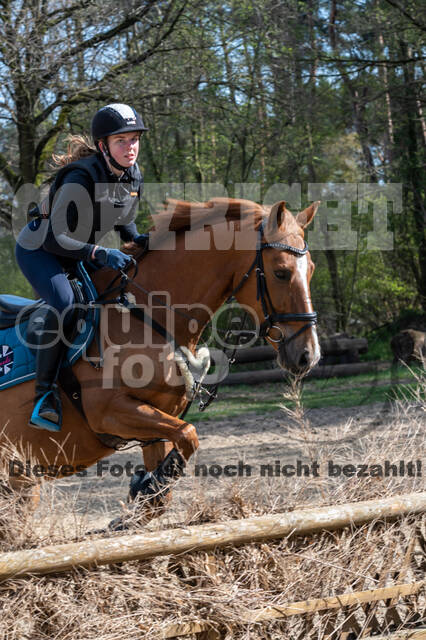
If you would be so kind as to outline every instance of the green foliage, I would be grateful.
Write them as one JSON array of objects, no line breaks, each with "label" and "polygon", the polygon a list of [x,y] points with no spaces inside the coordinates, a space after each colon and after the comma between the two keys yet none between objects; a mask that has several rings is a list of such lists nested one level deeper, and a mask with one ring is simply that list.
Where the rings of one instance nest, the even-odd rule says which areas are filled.
[{"label": "green foliage", "polygon": [[393,355],[390,346],[390,341],[393,335],[389,324],[386,328],[375,330],[368,334],[368,352],[360,356],[361,361],[388,361],[392,359]]},{"label": "green foliage", "polygon": [[[426,35],[416,23],[422,7],[420,0],[412,0],[404,12],[389,2],[337,3],[333,14],[333,3],[292,0],[279,3],[245,0],[218,3],[183,0],[150,3],[146,16],[127,27],[126,14],[141,7],[133,0],[117,11],[115,3],[105,2],[103,13],[77,3],[65,10],[48,0],[40,11],[28,4],[26,23],[16,32],[26,69],[25,84],[18,58],[7,58],[0,72],[6,92],[1,122],[0,169],[3,178],[0,220],[8,221],[3,205],[20,179],[33,175],[40,179],[55,143],[57,152],[63,149],[66,133],[87,133],[92,113],[103,104],[119,100],[134,104],[142,113],[150,130],[141,141],[140,163],[147,183],[173,183],[141,205],[137,226],[143,232],[150,226],[152,211],[163,197],[196,198],[182,183],[219,183],[230,196],[240,197],[238,183],[252,183],[253,195],[241,194],[261,202],[271,185],[301,183],[303,201],[308,202],[307,183],[403,183],[403,212],[390,216],[389,229],[396,237],[392,251],[366,251],[366,235],[372,227],[372,214],[353,211],[351,225],[359,240],[356,249],[312,252],[317,268],[312,284],[313,305],[319,311],[321,333],[345,330],[358,336],[398,317],[404,308],[426,308],[426,233],[424,221],[424,115],[421,109],[421,93],[425,70],[421,59]],[[7,258],[0,267],[1,289],[30,290]],[[94,50],[85,34],[94,29],[105,38]],[[48,64],[53,69],[41,88],[38,78]],[[59,17],[53,26],[43,19],[43,11]],[[10,2],[6,10],[15,11],[19,2]],[[55,61],[59,54],[64,63],[56,70]],[[111,24],[118,25],[114,36],[109,37]]]},{"label": "green foliage", "polygon": [[15,240],[9,235],[3,235],[0,239],[0,294],[7,293],[34,299],[35,297],[34,291],[18,267],[14,254]]}]

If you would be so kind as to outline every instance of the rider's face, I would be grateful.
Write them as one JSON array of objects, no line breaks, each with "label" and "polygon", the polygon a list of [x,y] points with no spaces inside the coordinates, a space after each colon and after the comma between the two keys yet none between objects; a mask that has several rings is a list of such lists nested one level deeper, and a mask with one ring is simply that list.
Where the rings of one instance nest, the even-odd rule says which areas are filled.
[{"label": "rider's face", "polygon": [[139,146],[140,132],[130,132],[112,135],[107,138],[109,149],[112,156],[119,164],[125,167],[132,167],[136,162],[139,151]]}]

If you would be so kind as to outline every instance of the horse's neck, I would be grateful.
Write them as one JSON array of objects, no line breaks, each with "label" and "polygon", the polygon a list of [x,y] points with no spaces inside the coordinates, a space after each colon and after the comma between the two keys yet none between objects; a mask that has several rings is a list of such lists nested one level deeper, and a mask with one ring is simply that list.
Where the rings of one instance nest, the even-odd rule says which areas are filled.
[{"label": "horse's neck", "polygon": [[[181,344],[195,345],[198,340],[204,326],[222,304],[231,291],[236,264],[234,251],[219,251],[212,249],[205,251],[184,250],[183,242],[177,241],[176,251],[151,251],[139,265],[138,283],[151,292],[167,292],[170,305],[179,311],[174,314],[175,338]],[[198,329],[194,332],[194,325],[190,331],[189,316],[196,318],[198,322]],[[143,303],[147,301],[145,295]]]},{"label": "horse's neck", "polygon": [[[176,250],[151,250],[139,264],[138,273],[135,282],[148,292],[160,294],[164,303],[178,310],[168,312],[173,318],[173,336],[179,344],[195,348],[204,327],[232,291],[235,273],[243,272],[252,257],[248,251],[218,250],[213,246],[208,250],[186,250],[183,235],[177,237]],[[153,298],[151,307],[147,294],[130,285],[128,290],[135,295],[138,304],[144,305],[150,315],[165,327],[163,306],[156,304],[157,298]],[[103,270],[95,275],[94,283],[100,294],[111,281],[111,273],[104,274]],[[197,325],[194,331],[194,323],[190,323],[191,318],[197,319]]]}]

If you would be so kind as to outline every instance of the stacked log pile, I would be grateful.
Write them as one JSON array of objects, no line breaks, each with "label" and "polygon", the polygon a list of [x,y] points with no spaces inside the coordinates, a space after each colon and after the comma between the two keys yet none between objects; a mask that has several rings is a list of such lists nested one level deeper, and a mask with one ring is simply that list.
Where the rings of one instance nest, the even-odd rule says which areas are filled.
[{"label": "stacked log pile", "polygon": [[[322,356],[320,363],[306,376],[313,378],[325,378],[351,376],[378,370],[383,364],[375,362],[360,362],[359,355],[367,352],[368,348],[367,339],[350,337],[345,334],[340,334],[321,340],[320,344]],[[225,380],[224,384],[234,385],[239,384],[256,384],[264,382],[275,382],[285,380],[288,374],[277,366],[276,368],[248,371],[232,371]],[[261,362],[271,362],[276,360],[277,352],[272,346],[267,345],[238,350],[235,356],[235,364],[242,365]]]}]

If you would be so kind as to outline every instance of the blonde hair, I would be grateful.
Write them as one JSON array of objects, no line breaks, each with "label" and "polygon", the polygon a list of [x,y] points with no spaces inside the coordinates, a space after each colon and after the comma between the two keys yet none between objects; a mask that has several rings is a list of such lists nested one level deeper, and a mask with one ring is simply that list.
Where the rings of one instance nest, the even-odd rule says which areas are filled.
[{"label": "blonde hair", "polygon": [[52,158],[55,168],[65,166],[70,163],[85,157],[95,154],[97,150],[90,138],[84,135],[68,135],[66,139],[67,143],[67,152],[64,154],[52,154]]}]

